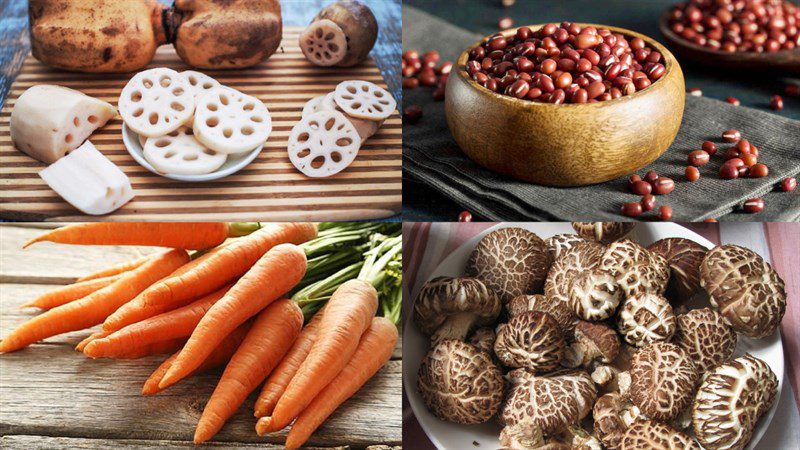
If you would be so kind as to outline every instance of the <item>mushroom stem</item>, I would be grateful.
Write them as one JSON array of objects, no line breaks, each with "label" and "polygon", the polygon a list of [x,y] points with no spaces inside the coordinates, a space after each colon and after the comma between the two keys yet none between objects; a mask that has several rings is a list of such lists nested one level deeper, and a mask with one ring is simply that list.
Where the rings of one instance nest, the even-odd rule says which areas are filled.
[{"label": "mushroom stem", "polygon": [[431,344],[435,345],[442,340],[449,339],[461,341],[465,341],[467,337],[477,321],[478,316],[470,312],[463,312],[451,315],[431,337]]}]

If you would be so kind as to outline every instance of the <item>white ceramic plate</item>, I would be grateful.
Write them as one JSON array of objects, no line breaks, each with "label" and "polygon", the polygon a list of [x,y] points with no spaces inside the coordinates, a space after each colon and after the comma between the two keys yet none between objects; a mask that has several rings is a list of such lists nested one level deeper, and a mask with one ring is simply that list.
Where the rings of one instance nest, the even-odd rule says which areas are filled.
[{"label": "white ceramic plate", "polygon": [[[478,448],[491,449],[499,448],[500,426],[492,422],[478,425],[464,425],[449,423],[438,419],[427,410],[417,390],[417,374],[420,363],[428,348],[428,339],[414,325],[410,314],[406,314],[403,340],[404,352],[403,376],[405,389],[411,406],[421,426],[437,448],[449,450]],[[771,409],[761,418],[747,448],[752,450],[765,433],[778,405],[784,376],[783,350],[780,335],[777,331],[772,337],[758,340],[740,336],[735,354],[736,358],[747,352],[767,362],[776,375],[779,382],[776,398]],[[486,230],[456,249],[434,270],[429,279],[439,276],[462,276],[469,255],[483,236],[496,229],[515,226],[530,230],[544,239],[559,233],[575,233],[569,223],[505,223]],[[660,239],[670,237],[681,237],[691,239],[709,248],[714,247],[712,243],[701,236],[679,225],[671,223],[661,224],[639,224],[630,235],[633,240],[646,246]],[[702,296],[694,301],[703,301]],[[691,307],[702,307],[696,304]],[[475,447],[474,441],[480,445]]]},{"label": "white ceramic plate", "polygon": [[207,174],[195,175],[182,175],[163,173],[156,170],[153,166],[148,163],[143,154],[143,149],[139,141],[139,136],[123,122],[122,129],[123,140],[126,148],[131,156],[142,166],[153,173],[167,178],[181,181],[196,182],[209,181],[219,179],[228,176],[237,172],[253,161],[258,155],[264,146],[262,145],[247,153],[235,154],[229,155],[225,163],[217,170]]}]

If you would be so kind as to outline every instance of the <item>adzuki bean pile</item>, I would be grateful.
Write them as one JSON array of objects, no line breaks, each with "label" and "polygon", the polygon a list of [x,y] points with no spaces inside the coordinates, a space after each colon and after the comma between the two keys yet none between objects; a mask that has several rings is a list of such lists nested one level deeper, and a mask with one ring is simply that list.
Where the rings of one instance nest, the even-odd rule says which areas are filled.
[{"label": "adzuki bean pile", "polygon": [[514,35],[507,37],[499,33],[492,36],[482,44],[471,49],[465,70],[477,83],[492,91],[521,99],[558,104],[567,103],[590,103],[615,99],[643,90],[661,78],[666,70],[662,54],[650,47],[640,37],[632,38],[607,30],[589,26],[581,28],[578,24],[565,22],[560,25],[548,24],[535,31],[528,27],[520,27]]},{"label": "adzuki bean pile", "polygon": [[800,24],[800,7],[783,0],[690,0],[677,5],[670,11],[669,24],[672,31],[684,39],[698,45],[726,52],[773,52],[800,47],[800,34],[797,29]]}]

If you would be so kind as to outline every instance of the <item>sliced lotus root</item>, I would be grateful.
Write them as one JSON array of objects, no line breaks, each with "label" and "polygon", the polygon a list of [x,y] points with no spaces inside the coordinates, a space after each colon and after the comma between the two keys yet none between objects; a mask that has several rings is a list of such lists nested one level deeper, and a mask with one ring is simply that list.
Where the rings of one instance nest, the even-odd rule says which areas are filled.
[{"label": "sliced lotus root", "polygon": [[344,112],[335,102],[334,98],[335,92],[331,92],[322,99],[319,105],[319,110],[333,110],[341,112],[349,119],[356,129],[362,140],[362,143],[377,132],[384,122],[384,120],[375,121],[353,117]]},{"label": "sliced lotus root", "polygon": [[147,136],[139,135],[137,135],[138,139],[138,143],[139,142],[141,147],[144,148],[146,142],[148,138]]},{"label": "sliced lotus root", "polygon": [[330,109],[332,108],[326,108],[323,104],[327,96],[328,95],[322,95],[313,98],[307,101],[302,111],[301,116],[301,120],[307,117],[311,114],[323,110]]},{"label": "sliced lotus root", "polygon": [[119,99],[119,112],[128,127],[137,133],[149,137],[162,136],[177,129],[192,116],[195,106],[192,88],[188,81],[177,72],[167,68],[155,68],[138,73],[132,78],[123,89]]},{"label": "sliced lotus root", "polygon": [[338,85],[335,91],[334,99],[336,103],[344,112],[353,117],[371,120],[382,120],[388,118],[394,111],[396,107],[396,102],[389,92],[373,83],[361,80],[351,80],[342,82]]},{"label": "sliced lotus root", "polygon": [[144,146],[144,157],[156,170],[162,173],[181,175],[196,175],[205,174],[215,171],[225,163],[227,155],[207,148],[195,139],[191,128],[185,126],[163,136],[148,138]]},{"label": "sliced lotus root", "polygon": [[308,116],[294,126],[290,135],[288,145],[289,158],[296,168],[309,177],[325,177],[333,175],[341,171],[350,165],[355,158],[361,145],[361,139],[356,129],[344,114],[336,111],[319,111]]},{"label": "sliced lotus root", "polygon": [[186,79],[191,86],[196,103],[202,95],[214,88],[220,86],[219,82],[213,78],[207,75],[196,71],[188,70],[180,73],[182,77]]},{"label": "sliced lotus root", "polygon": [[265,105],[258,99],[227,87],[221,86],[210,90],[200,98],[195,113],[193,128],[196,138],[209,148],[222,153],[231,154],[248,152],[263,144],[271,134],[271,117]]},{"label": "sliced lotus root", "polygon": [[344,31],[337,24],[330,20],[326,19],[322,19],[313,23],[306,28],[299,38],[299,45],[306,58],[315,65],[322,66],[331,66],[340,62],[346,55],[348,45]]}]

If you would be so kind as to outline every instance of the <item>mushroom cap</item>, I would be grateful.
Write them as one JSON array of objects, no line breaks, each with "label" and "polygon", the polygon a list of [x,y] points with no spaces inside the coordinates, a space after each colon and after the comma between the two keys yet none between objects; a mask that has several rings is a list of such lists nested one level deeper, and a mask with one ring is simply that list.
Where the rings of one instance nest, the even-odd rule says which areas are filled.
[{"label": "mushroom cap", "polygon": [[552,301],[548,300],[544,295],[538,294],[532,295],[524,295],[515,297],[506,304],[506,308],[509,318],[512,318],[528,311],[539,311],[547,313],[553,317],[559,325],[566,338],[571,340],[572,332],[575,326],[576,320],[574,312],[565,303]]},{"label": "mushroom cap", "polygon": [[565,344],[564,336],[556,320],[546,313],[538,311],[530,311],[514,317],[498,330],[494,346],[494,353],[505,366],[516,368],[527,368],[535,372],[547,372],[557,369],[564,354]]},{"label": "mushroom cap", "polygon": [[622,300],[623,294],[619,285],[611,274],[596,269],[581,272],[573,278],[569,292],[569,300],[574,312],[579,318],[590,321],[600,321],[611,317]]},{"label": "mushroom cap", "polygon": [[676,345],[659,341],[641,349],[634,356],[630,372],[631,378],[631,384],[629,394],[632,401],[647,417],[662,421],[668,421],[678,417],[681,411],[690,405],[694,391],[699,375],[689,355],[682,349]]},{"label": "mushroom cap", "polygon": [[[479,280],[470,278],[437,277],[425,284],[417,296],[414,305],[414,320],[418,327],[427,335],[431,336],[451,317],[463,314],[473,315],[475,320],[472,327],[477,327],[492,324],[497,318],[501,310],[501,304],[497,296]],[[463,340],[470,330],[468,328],[459,339]]]},{"label": "mushroom cap", "polygon": [[494,341],[495,343],[496,335],[494,329],[487,327],[481,327],[474,331],[468,342],[479,350],[488,353],[489,355],[493,355]]},{"label": "mushroom cap", "polygon": [[576,234],[557,234],[545,239],[545,243],[547,246],[547,250],[552,261],[554,261],[574,245],[578,243],[586,242],[586,239]]},{"label": "mushroom cap", "polygon": [[629,222],[572,222],[572,226],[578,234],[586,239],[601,242],[599,243],[608,244],[625,236],[635,227],[635,223]]},{"label": "mushroom cap", "polygon": [[677,317],[677,327],[672,342],[685,350],[694,363],[698,371],[702,373],[730,359],[734,352],[738,337],[734,330],[723,318],[720,314],[709,308],[703,308],[690,311]]},{"label": "mushroom cap", "polygon": [[[569,301],[569,288],[574,277],[581,272],[598,268],[604,250],[604,246],[592,241],[583,242],[574,245],[555,260],[548,273],[543,292],[549,301],[562,304],[570,311],[570,315],[576,318]],[[574,324],[570,329],[574,328]]]},{"label": "mushroom cap", "polygon": [[543,240],[533,232],[520,228],[513,227],[500,229],[492,232],[483,237],[471,254],[466,266],[465,272],[467,276],[478,278],[497,294],[504,303],[516,296],[526,294],[532,294],[540,291],[552,261],[547,252],[547,247]]},{"label": "mushroom cap", "polygon": [[591,410],[597,395],[595,385],[586,371],[561,371],[543,375],[536,375],[524,369],[516,369],[507,374],[511,387],[502,409],[500,418],[503,424],[512,426],[530,419],[540,428],[545,436],[552,436],[567,430],[570,425],[583,419]]},{"label": "mushroom cap", "polygon": [[636,420],[625,432],[620,444],[620,450],[701,450],[701,447],[689,436],[665,424],[650,420]]},{"label": "mushroom cap", "polygon": [[645,293],[626,298],[619,309],[617,320],[617,326],[618,330],[629,344],[640,347],[653,342],[667,341],[672,338],[677,326],[676,319],[671,306],[665,297],[655,294]]},{"label": "mushroom cap", "polygon": [[615,450],[619,448],[624,434],[627,428],[629,423],[638,417],[638,410],[625,397],[618,393],[607,393],[599,398],[595,403],[592,411],[594,426],[594,433],[600,440],[604,447],[610,450]]},{"label": "mushroom cap", "polygon": [[600,269],[610,273],[615,278],[627,297],[642,293],[650,293],[663,294],[666,289],[670,275],[670,270],[666,260],[661,256],[628,239],[624,239],[613,243],[608,246],[601,259]]},{"label": "mushroom cap", "polygon": [[709,250],[688,238],[666,238],[657,241],[646,248],[660,255],[666,259],[670,267],[671,277],[668,286],[668,291],[681,298],[688,298],[701,291],[699,270],[701,262]]},{"label": "mushroom cap", "polygon": [[539,449],[545,442],[541,429],[534,423],[532,419],[526,419],[514,425],[506,426],[501,430],[500,437],[500,443],[503,449],[514,450],[518,450]]},{"label": "mushroom cap", "polygon": [[764,261],[760,255],[748,249],[733,245],[723,245],[710,250],[702,262],[700,268],[701,285],[709,295],[711,303],[733,327],[736,331],[751,337],[762,338],[775,332],[785,312],[786,304],[786,295],[784,282],[770,264]]},{"label": "mushroom cap", "polygon": [[423,359],[419,369],[417,384],[423,400],[429,410],[442,420],[457,423],[471,424],[487,422],[497,413],[503,400],[504,382],[501,371],[492,361],[489,355],[464,342],[452,340],[444,340],[432,347]]},{"label": "mushroom cap", "polygon": [[743,449],[750,440],[757,421],[771,406],[775,399],[778,382],[776,375],[764,361],[747,354],[728,363],[718,366],[707,374],[699,387],[692,410],[693,427],[698,440],[706,449]]},{"label": "mushroom cap", "polygon": [[596,323],[584,321],[579,321],[575,330],[575,337],[578,344],[584,346],[585,354],[583,355],[591,357],[592,361],[598,361],[604,363],[610,363],[616,359],[620,352],[620,342],[617,334],[611,327],[604,323]]}]

